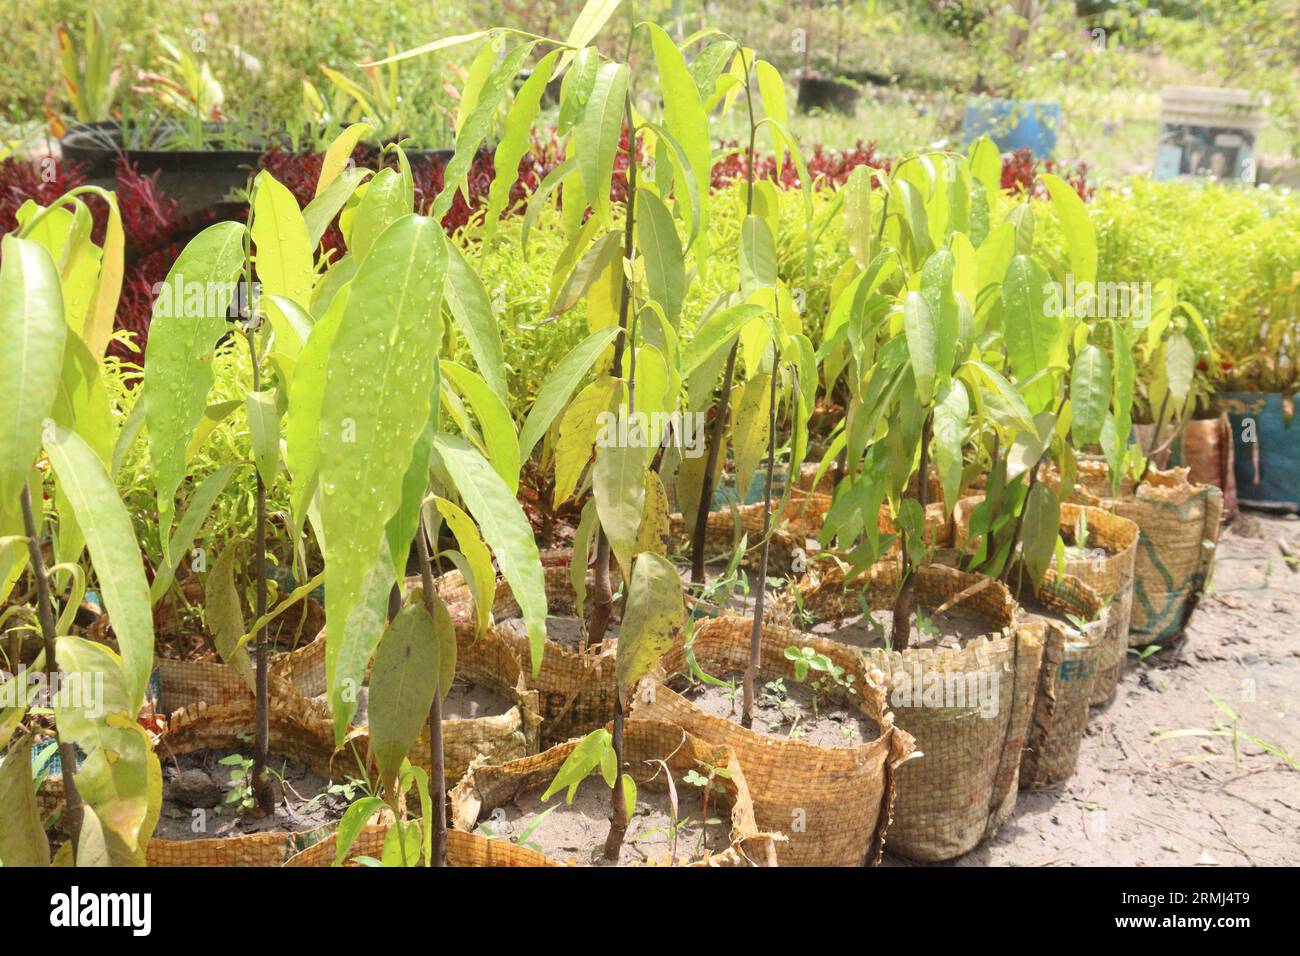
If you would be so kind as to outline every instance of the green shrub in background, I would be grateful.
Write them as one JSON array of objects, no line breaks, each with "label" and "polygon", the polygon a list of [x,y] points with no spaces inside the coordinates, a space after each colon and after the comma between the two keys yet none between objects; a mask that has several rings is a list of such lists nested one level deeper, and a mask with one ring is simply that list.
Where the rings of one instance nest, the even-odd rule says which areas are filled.
[{"label": "green shrub in background", "polygon": [[[1277,391],[1295,388],[1300,360],[1300,201],[1294,193],[1264,189],[1245,189],[1208,182],[1155,182],[1134,178],[1121,187],[1100,190],[1089,210],[1097,230],[1099,282],[1151,282],[1167,278],[1177,281],[1179,295],[1202,314],[1220,357],[1219,367],[1204,370],[1219,389]],[[1039,227],[1036,241],[1059,258],[1063,252],[1052,216],[1035,216]]]}]

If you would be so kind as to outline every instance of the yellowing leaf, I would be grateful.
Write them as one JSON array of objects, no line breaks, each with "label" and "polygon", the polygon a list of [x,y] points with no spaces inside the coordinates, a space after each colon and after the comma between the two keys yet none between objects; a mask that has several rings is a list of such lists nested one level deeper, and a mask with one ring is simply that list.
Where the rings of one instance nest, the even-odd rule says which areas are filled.
[{"label": "yellowing leaf", "polygon": [[624,391],[623,383],[608,376],[602,376],[585,387],[572,401],[561,418],[555,445],[555,483],[552,503],[556,507],[571,496],[583,471],[590,460],[600,414],[616,412]]},{"label": "yellowing leaf", "polygon": [[627,702],[637,683],[658,661],[670,647],[685,615],[684,594],[681,580],[675,567],[664,557],[647,551],[638,556],[633,566],[625,613],[619,631],[616,666],[616,682],[621,697]]}]

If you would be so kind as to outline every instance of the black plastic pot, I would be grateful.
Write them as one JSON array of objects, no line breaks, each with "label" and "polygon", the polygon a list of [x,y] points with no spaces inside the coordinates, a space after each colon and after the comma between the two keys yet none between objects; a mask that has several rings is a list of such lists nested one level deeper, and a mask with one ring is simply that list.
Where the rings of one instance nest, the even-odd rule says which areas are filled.
[{"label": "black plastic pot", "polygon": [[[113,180],[117,157],[122,156],[144,175],[159,173],[159,186],[177,201],[184,216],[212,208],[234,189],[245,186],[262,153],[261,149],[232,150],[224,149],[178,150],[124,148],[122,128],[112,121],[77,125],[69,130],[60,143],[64,160],[85,165],[92,180]],[[222,124],[205,124],[204,129],[213,141],[219,141]]]},{"label": "black plastic pot", "polygon": [[812,77],[805,77],[799,80],[797,107],[798,112],[807,113],[818,110],[852,115],[856,110],[861,91],[854,85],[835,80]]}]

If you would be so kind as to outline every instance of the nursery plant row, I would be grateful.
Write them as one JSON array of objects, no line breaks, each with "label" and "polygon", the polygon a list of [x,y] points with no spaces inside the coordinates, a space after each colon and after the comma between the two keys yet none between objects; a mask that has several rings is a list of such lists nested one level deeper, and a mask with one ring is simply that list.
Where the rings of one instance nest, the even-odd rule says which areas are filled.
[{"label": "nursery plant row", "polygon": [[[453,152],[426,207],[404,148],[387,145],[370,168],[353,160],[367,126],[351,125],[328,147],[306,204],[267,168],[250,182],[246,216],[209,224],[186,242],[155,289],[142,366],[107,354],[122,293],[128,211],[113,192],[85,184],[20,208],[0,251],[0,383],[11,404],[0,428],[0,742],[0,861],[5,865],[854,865],[879,863],[884,850],[917,860],[950,860],[986,841],[1013,812],[1018,791],[1069,778],[1091,709],[1111,700],[1130,652],[1178,636],[1196,605],[1216,543],[1222,494],[1152,464],[1211,389],[1216,332],[1159,272],[1117,290],[1098,277],[1102,235],[1076,185],[1045,171],[1031,190],[1004,188],[1004,159],[989,140],[851,169],[837,189],[818,192],[788,121],[784,82],[773,66],[721,31],[677,41],[648,21],[634,33],[654,69],[637,71],[591,46],[610,5],[590,4],[563,42],[498,29],[449,38],[394,56],[395,62],[475,42],[495,52],[468,79]],[[515,190],[546,87],[560,82],[555,162],[524,196]],[[738,178],[715,189],[711,122],[734,109],[749,123]],[[474,214],[449,236],[443,224],[491,138],[495,162]],[[758,142],[770,143],[774,178],[759,175]]]}]

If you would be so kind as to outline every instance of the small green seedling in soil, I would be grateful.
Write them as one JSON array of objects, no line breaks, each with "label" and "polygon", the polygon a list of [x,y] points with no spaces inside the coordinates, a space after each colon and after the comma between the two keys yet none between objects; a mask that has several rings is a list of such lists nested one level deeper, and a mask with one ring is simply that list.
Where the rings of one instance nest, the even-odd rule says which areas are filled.
[{"label": "small green seedling in soil", "polygon": [[1241,766],[1240,741],[1245,741],[1255,745],[1295,770],[1300,770],[1300,762],[1282,748],[1240,730],[1241,719],[1232,708],[1213,694],[1206,691],[1207,695],[1230,723],[1225,723],[1222,719],[1216,718],[1214,729],[1190,728],[1159,732],[1155,734],[1158,740],[1163,740],[1187,737],[1217,737],[1230,739],[1232,743],[1234,765]]},{"label": "small green seedling in soil", "polygon": [[926,639],[936,639],[941,635],[941,631],[937,624],[930,618],[926,616],[922,610],[918,608],[916,614],[917,631]]},{"label": "small green seedling in soil", "polygon": [[1161,650],[1160,645],[1152,644],[1142,648],[1129,648],[1128,653],[1135,656],[1139,664],[1144,668],[1150,667],[1147,660]]},{"label": "small green seedling in soil", "polygon": [[801,683],[805,681],[810,671],[827,675],[839,687],[851,691],[854,679],[852,675],[845,675],[844,669],[836,664],[827,656],[807,647],[790,646],[785,649],[784,655],[793,665],[795,679]]},{"label": "small green seedling in soil", "polygon": [[[619,780],[618,760],[613,745],[613,737],[607,729],[599,728],[588,735],[579,742],[563,763],[556,775],[541,797],[543,803],[560,790],[567,790],[566,802],[571,805],[581,783],[594,771],[598,769],[607,786],[612,789]],[[628,773],[621,773],[622,787],[627,819],[632,817],[636,803],[636,783]]]},{"label": "small green seedling in soil", "polygon": [[788,692],[783,679],[779,678],[765,683],[765,697],[775,705],[779,707],[786,699]]},{"label": "small green seedling in soil", "polygon": [[532,820],[520,834],[514,836],[504,837],[496,833],[485,823],[481,823],[477,829],[490,839],[501,840],[531,849],[539,853],[543,852],[542,847],[530,839],[545,819],[559,807],[558,803],[544,811]]},{"label": "small green seedling in soil", "polygon": [[726,796],[726,788],[717,778],[730,779],[731,773],[727,769],[703,764],[708,773],[702,774],[694,769],[688,770],[683,779],[684,783],[702,789],[702,804],[701,815],[704,820],[704,824],[701,829],[701,838],[699,854],[702,857],[707,849],[707,834],[709,825],[720,825],[721,819],[709,817],[709,802],[712,794]]},{"label": "small green seedling in soil", "polygon": [[802,591],[792,582],[789,590],[794,604],[792,617],[795,623],[802,629],[811,628],[815,623],[815,616],[805,605]]},{"label": "small green seedling in soil", "polygon": [[242,810],[251,809],[255,804],[254,794],[251,784],[251,775],[254,761],[239,754],[233,754],[219,760],[220,764],[231,768],[229,775],[232,786],[226,795],[226,804],[234,806]]}]

